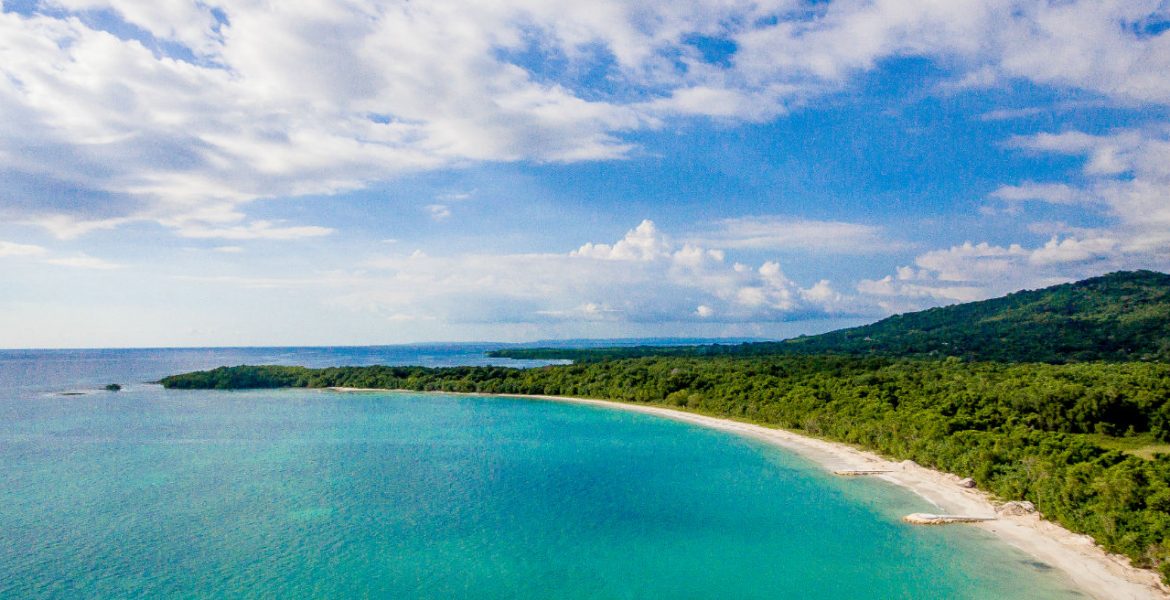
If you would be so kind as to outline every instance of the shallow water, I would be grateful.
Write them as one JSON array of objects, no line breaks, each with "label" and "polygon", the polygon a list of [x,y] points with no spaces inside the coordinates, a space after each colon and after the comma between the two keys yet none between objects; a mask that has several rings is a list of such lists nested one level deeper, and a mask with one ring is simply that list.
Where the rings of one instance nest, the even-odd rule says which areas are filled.
[{"label": "shallow water", "polygon": [[931,509],[921,498],[874,480],[834,478],[798,457],[755,441],[665,419],[603,408],[541,401],[460,396],[291,390],[244,392],[170,391],[137,382],[122,392],[61,396],[56,391],[98,385],[116,369],[108,366],[89,380],[31,380],[10,370],[0,404],[0,597],[314,597],[801,598],[1053,598],[1074,596],[1062,578],[974,528],[912,528],[897,521],[902,514]]}]

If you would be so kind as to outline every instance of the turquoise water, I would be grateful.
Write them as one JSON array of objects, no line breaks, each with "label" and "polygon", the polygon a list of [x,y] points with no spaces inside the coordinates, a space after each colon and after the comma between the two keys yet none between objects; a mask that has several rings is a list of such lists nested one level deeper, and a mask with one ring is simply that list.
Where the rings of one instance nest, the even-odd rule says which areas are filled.
[{"label": "turquoise water", "polygon": [[311,597],[454,598],[1075,598],[1062,578],[973,528],[912,528],[897,521],[906,512],[929,510],[929,505],[902,490],[871,480],[834,478],[799,458],[755,441],[651,416],[594,407],[528,400],[440,395],[308,391],[220,392],[167,391],[137,382],[121,392],[63,396],[38,386],[16,385],[0,406],[0,598]]}]

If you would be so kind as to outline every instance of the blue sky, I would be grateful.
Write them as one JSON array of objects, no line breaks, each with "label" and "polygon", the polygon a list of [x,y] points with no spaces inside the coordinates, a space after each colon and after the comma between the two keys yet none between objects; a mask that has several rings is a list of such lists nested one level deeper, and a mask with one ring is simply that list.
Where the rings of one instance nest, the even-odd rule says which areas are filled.
[{"label": "blue sky", "polygon": [[527,0],[427,3],[358,0],[272,3],[251,1],[3,0],[0,33],[0,347],[71,347],[385,343],[641,336],[782,337],[876,320],[889,314],[1000,295],[1122,269],[1170,267],[1170,1],[1087,2],[789,1],[595,2],[577,6]]}]

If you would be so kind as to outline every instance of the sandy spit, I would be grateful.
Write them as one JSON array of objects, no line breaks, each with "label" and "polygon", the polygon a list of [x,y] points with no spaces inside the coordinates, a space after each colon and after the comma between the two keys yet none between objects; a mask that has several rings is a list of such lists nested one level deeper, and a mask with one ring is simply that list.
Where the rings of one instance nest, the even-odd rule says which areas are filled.
[{"label": "sandy spit", "polygon": [[[997,518],[993,521],[954,526],[978,527],[991,533],[1039,561],[1061,571],[1086,595],[1101,600],[1121,600],[1170,599],[1170,591],[1153,571],[1133,567],[1126,557],[1107,553],[1088,536],[1074,533],[1035,514],[1020,516],[1007,516],[996,512],[997,501],[988,493],[960,486],[958,476],[929,469],[910,462],[893,462],[875,454],[846,445],[797,434],[789,431],[691,413],[663,407],[578,398],[502,394],[496,396],[584,404],[654,415],[757,439],[794,452],[830,470],[888,470],[874,476],[912,491],[937,506],[941,513]],[[336,391],[417,392],[406,390],[370,390],[355,388],[331,388]],[[467,394],[487,397],[493,394]]]}]

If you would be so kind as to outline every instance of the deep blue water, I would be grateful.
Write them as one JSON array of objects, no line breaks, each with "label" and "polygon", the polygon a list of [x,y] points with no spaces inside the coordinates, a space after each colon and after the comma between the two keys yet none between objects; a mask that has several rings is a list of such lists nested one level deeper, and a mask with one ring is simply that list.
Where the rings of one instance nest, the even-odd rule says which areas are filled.
[{"label": "deep blue water", "polygon": [[[751,440],[659,418],[602,408],[541,401],[444,395],[310,391],[167,391],[148,383],[170,373],[229,364],[485,364],[482,345],[379,348],[55,351],[0,351],[0,597],[561,598],[1052,598],[1075,596],[1060,577],[974,528],[917,528],[900,523],[901,514],[931,509],[920,498],[873,480],[839,479],[793,455]],[[111,381],[127,385],[121,393],[99,391]]]}]

